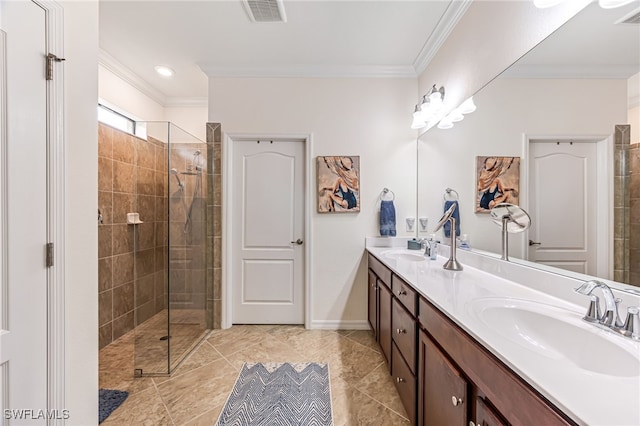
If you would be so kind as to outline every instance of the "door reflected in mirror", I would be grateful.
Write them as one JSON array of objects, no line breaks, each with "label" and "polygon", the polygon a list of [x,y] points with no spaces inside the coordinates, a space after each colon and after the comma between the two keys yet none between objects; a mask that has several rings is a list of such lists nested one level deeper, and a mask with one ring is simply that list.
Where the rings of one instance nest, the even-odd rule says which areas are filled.
[{"label": "door reflected in mirror", "polygon": [[640,25],[616,23],[637,10],[637,3],[614,9],[602,9],[594,2],[473,96],[478,110],[450,130],[431,129],[418,139],[418,217],[439,217],[443,214],[442,191],[449,186],[459,191],[460,225],[474,250],[501,253],[501,238],[487,214],[474,214],[476,194],[475,156],[506,156],[521,157],[520,204],[532,217],[531,230],[511,237],[511,257],[542,263],[564,269],[566,274],[581,273],[640,286],[640,159],[638,155],[640,118]]}]

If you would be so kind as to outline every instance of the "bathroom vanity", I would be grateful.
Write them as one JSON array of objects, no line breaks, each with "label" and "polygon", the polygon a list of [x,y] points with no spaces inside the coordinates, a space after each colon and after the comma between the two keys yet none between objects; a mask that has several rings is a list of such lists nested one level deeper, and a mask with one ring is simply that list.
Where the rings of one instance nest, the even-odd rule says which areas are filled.
[{"label": "bathroom vanity", "polygon": [[[578,424],[601,425],[640,425],[640,342],[620,336],[582,321],[590,298],[573,293],[581,281],[470,252],[458,252],[464,271],[447,271],[442,268],[446,256],[433,261],[424,258],[422,252],[390,247],[368,247],[368,293],[369,321],[388,364],[390,372],[412,425],[565,425]],[[620,312],[626,312],[626,306],[638,306],[640,297],[624,293]]]}]

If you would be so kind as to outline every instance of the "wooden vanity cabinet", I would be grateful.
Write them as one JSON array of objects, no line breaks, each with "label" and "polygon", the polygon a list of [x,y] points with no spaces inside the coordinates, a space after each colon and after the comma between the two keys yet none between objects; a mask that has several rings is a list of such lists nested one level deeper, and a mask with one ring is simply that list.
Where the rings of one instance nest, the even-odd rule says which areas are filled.
[{"label": "wooden vanity cabinet", "polygon": [[[558,410],[549,402],[458,326],[439,310],[421,297],[419,303],[419,323],[431,340],[437,344],[441,352],[469,382],[474,395],[483,395],[484,399],[480,398],[467,398],[473,402],[468,412],[470,416],[478,414],[478,401],[481,400],[480,412],[484,417],[480,420],[489,425],[497,424],[526,425],[539,424],[547,426],[558,425],[576,425],[569,418]],[[426,382],[418,385],[428,388],[432,385],[426,376]],[[478,418],[469,417],[469,421],[477,422]],[[418,376],[422,378],[422,371]]]},{"label": "wooden vanity cabinet", "polygon": [[438,309],[417,293],[415,289],[396,275],[373,256],[369,254],[369,321],[390,367],[390,371],[402,402],[412,424],[424,425],[469,426],[543,425],[548,426],[576,424]]},{"label": "wooden vanity cabinet", "polygon": [[374,335],[377,341],[378,335],[378,323],[379,319],[378,312],[378,286],[377,277],[370,269],[368,272],[368,321]]},{"label": "wooden vanity cabinet", "polygon": [[392,297],[391,288],[391,271],[373,256],[369,254],[368,259],[368,306],[368,320],[372,328],[376,340],[380,346],[390,368],[391,368],[391,301]]},{"label": "wooden vanity cabinet", "polygon": [[469,384],[458,369],[446,357],[424,331],[420,331],[419,335],[418,416],[418,426],[438,426],[442,425],[455,426],[467,426],[469,415]]},{"label": "wooden vanity cabinet", "polygon": [[392,301],[392,297],[391,290],[380,282],[379,287],[379,335],[378,342],[380,346],[389,366],[391,366],[392,348],[391,350],[392,340],[392,321],[391,317]]}]

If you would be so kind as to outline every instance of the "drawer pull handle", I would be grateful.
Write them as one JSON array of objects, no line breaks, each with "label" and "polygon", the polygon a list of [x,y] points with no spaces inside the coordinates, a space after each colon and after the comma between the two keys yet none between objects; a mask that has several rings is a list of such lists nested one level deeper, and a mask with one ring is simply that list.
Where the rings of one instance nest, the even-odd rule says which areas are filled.
[{"label": "drawer pull handle", "polygon": [[406,290],[402,289],[403,290],[399,290],[397,293],[399,297],[400,296],[407,295],[407,294]]},{"label": "drawer pull handle", "polygon": [[457,406],[463,403],[462,399],[455,396],[452,396],[451,399],[453,406]]},{"label": "drawer pull handle", "polygon": [[469,426],[476,426],[474,422],[472,421],[470,421],[469,424]]},{"label": "drawer pull handle", "polygon": [[406,334],[407,331],[404,329],[397,328],[399,329],[396,330],[397,334]]},{"label": "drawer pull handle", "polygon": [[402,377],[397,377],[396,380],[397,383],[401,383],[406,382],[405,379],[401,378]]}]

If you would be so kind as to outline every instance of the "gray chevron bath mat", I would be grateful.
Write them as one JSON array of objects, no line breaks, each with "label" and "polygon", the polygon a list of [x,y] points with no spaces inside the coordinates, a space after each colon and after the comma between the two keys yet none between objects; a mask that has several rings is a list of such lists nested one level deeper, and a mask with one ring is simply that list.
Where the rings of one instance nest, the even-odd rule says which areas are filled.
[{"label": "gray chevron bath mat", "polygon": [[291,426],[295,425],[314,426],[333,426],[332,418],[330,389],[328,365],[316,363],[245,363],[216,424],[220,426],[259,426]]}]

